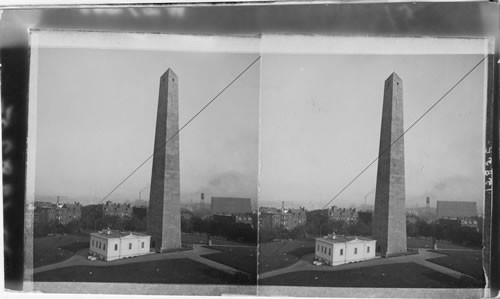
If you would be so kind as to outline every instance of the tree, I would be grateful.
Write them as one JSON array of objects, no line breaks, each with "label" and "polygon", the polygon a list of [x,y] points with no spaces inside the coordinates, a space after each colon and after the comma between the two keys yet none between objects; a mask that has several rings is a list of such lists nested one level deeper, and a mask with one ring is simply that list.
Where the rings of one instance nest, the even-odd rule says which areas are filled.
[{"label": "tree", "polygon": [[294,227],[291,231],[289,235],[290,238],[295,239],[303,239],[307,237],[306,229],[305,225],[301,225]]},{"label": "tree", "polygon": [[181,231],[186,233],[190,233],[193,232],[193,222],[191,217],[191,219],[181,218]]},{"label": "tree", "polygon": [[35,238],[47,236],[50,232],[51,234],[51,229],[48,223],[35,223],[34,228],[34,236]]},{"label": "tree", "polygon": [[146,226],[145,222],[141,220],[136,216],[134,215],[135,216],[126,219],[123,223],[123,227],[125,230],[132,231],[142,232],[146,231]]},{"label": "tree", "polygon": [[276,235],[274,231],[273,230],[261,229],[259,231],[259,239],[261,243],[269,242],[275,239],[276,239]]},{"label": "tree", "polygon": [[365,223],[361,221],[358,221],[354,224],[349,224],[346,229],[349,235],[366,236],[372,235],[371,234],[371,226],[370,226]]},{"label": "tree", "polygon": [[80,223],[78,220],[74,220],[70,222],[63,226],[63,229],[64,233],[69,234],[75,233],[80,231]]},{"label": "tree", "polygon": [[93,230],[98,228],[97,227],[97,222],[101,220],[103,218],[103,214],[102,205],[86,205],[88,206],[83,206],[81,209],[81,218],[80,220],[82,227]]}]

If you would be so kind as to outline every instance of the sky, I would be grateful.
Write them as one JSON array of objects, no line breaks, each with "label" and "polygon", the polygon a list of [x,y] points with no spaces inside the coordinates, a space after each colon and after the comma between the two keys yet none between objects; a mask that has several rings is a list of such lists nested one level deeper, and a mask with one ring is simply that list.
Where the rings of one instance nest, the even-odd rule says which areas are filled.
[{"label": "sky", "polygon": [[[152,154],[160,77],[170,66],[179,77],[179,122],[181,127],[257,57],[256,53],[188,52],[78,48],[40,48],[38,56],[37,133],[35,183],[35,199],[55,201],[56,196],[61,196],[61,200],[67,202],[79,201],[85,204],[97,203],[142,162]],[[199,202],[201,191],[208,198],[216,196],[250,197],[255,207],[257,196],[258,149],[258,122],[260,71],[258,62],[180,133],[181,203]],[[148,200],[152,165],[151,159],[107,199],[115,202],[134,201],[138,199]]]},{"label": "sky", "polygon": [[[404,124],[405,130],[481,59],[483,55],[325,55],[269,53],[262,56],[262,88],[261,99],[259,205],[268,206],[281,206],[281,201],[292,207],[304,206],[309,209],[322,208],[352,179],[378,155],[380,134],[384,81],[394,71],[403,79]],[[431,197],[431,207],[439,200],[476,201],[482,207],[483,194],[484,102],[485,101],[484,64],[479,67],[423,119],[405,135],[406,207],[425,206],[425,196]],[[375,163],[330,205],[349,207],[365,203],[374,204],[377,163]]]},{"label": "sky", "polygon": [[[390,55],[370,54],[384,52],[385,40],[366,39],[364,45],[373,47],[350,54],[341,39],[326,39],[277,37],[261,41],[262,58],[215,102],[180,133],[181,202],[198,202],[202,191],[208,199],[212,196],[251,197],[255,209],[258,200],[259,206],[281,206],[282,201],[292,207],[321,208],[378,155],[384,81],[394,71],[402,78],[406,129],[481,59],[482,55],[461,54],[391,55],[414,45],[427,50],[421,39],[399,39],[398,49]],[[53,200],[59,195],[65,201],[98,202],[152,153],[160,75],[170,66],[179,77],[180,127],[253,61],[260,55],[256,52],[220,52],[216,37],[180,38],[175,47],[153,34],[159,44],[151,48],[141,42],[148,37],[140,35],[129,41],[126,36],[98,40],[111,47],[107,49],[86,48],[85,39],[71,37],[58,48],[41,48],[38,53],[35,200]],[[405,136],[406,207],[424,206],[427,195],[431,198],[431,206],[435,206],[437,200],[476,201],[481,207],[483,196],[483,146],[485,66],[481,65]],[[375,163],[330,205],[349,207],[374,202],[377,163]],[[150,160],[107,199],[118,202],[148,199],[152,165]],[[431,45],[448,45],[448,50],[462,42],[456,41],[431,41]],[[225,47],[246,47],[237,39],[227,40]],[[207,50],[190,51],[202,39]],[[124,50],[114,46],[123,42],[134,50]],[[462,43],[465,49],[472,44]]]}]

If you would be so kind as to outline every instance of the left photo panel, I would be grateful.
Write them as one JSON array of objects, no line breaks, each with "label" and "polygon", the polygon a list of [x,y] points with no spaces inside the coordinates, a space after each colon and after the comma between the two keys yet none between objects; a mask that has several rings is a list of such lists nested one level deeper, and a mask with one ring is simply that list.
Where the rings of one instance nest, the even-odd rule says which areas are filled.
[{"label": "left photo panel", "polygon": [[260,60],[258,37],[234,37],[36,30],[31,32],[27,178],[26,200],[31,216],[26,219],[26,279],[35,291],[103,293],[102,283],[107,284],[106,292],[176,295],[256,294],[257,268],[257,222]]}]

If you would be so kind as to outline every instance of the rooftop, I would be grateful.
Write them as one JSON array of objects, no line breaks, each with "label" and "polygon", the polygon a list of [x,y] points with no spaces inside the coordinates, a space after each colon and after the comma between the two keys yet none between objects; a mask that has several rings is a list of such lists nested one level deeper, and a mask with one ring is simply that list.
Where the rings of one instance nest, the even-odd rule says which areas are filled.
[{"label": "rooftop", "polygon": [[92,233],[90,234],[96,235],[102,237],[111,239],[112,238],[121,238],[127,236],[133,235],[134,236],[148,236],[145,234],[134,232],[123,232],[116,230],[103,230],[101,231],[100,231]]},{"label": "rooftop", "polygon": [[367,241],[374,241],[374,239],[358,236],[348,236],[331,234],[320,238],[316,238],[316,240],[320,240],[325,241],[332,243],[343,243],[352,241],[356,240]]}]

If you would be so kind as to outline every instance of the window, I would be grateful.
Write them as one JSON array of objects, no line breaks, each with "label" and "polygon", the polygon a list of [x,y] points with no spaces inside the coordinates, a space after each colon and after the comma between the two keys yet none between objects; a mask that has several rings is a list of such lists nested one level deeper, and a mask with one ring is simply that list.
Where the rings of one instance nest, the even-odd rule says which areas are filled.
[{"label": "window", "polygon": [[103,250],[107,249],[106,248],[106,244],[104,242],[103,244]]},{"label": "window", "polygon": [[368,245],[367,247],[367,253],[371,252],[370,251],[370,247]]},{"label": "window", "polygon": [[354,248],[354,254],[357,254],[357,248]]},{"label": "window", "polygon": [[132,249],[132,243],[129,243],[129,249]]},{"label": "window", "polygon": [[92,238],[92,248],[94,245],[94,240]]},{"label": "window", "polygon": [[343,249],[340,249],[340,254],[342,257],[343,253]]},{"label": "window", "polygon": [[115,244],[114,249],[116,252],[118,249],[118,244]]},{"label": "window", "polygon": [[317,251],[320,251],[320,245],[318,243],[317,247]]},{"label": "window", "polygon": [[98,247],[100,250],[101,246],[101,243],[99,241],[98,243]]},{"label": "window", "polygon": [[141,248],[144,248],[144,242],[141,243]]},{"label": "window", "polygon": [[328,251],[328,255],[332,256],[331,255],[331,248],[329,248]]}]

